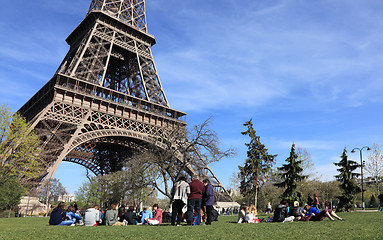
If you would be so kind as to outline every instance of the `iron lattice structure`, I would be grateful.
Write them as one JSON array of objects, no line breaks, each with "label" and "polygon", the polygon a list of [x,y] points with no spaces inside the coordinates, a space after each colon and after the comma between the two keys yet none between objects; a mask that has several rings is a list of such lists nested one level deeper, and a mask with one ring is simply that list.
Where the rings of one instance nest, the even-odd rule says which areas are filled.
[{"label": "iron lattice structure", "polygon": [[[35,94],[19,111],[29,122],[42,141],[42,152],[40,157],[46,166],[39,179],[51,179],[62,160],[82,165],[97,175],[109,173],[121,169],[118,162],[105,162],[95,159],[96,154],[101,149],[119,146],[123,154],[129,155],[134,151],[149,149],[154,146],[166,149],[165,143],[171,142],[174,131],[182,131],[186,128],[185,113],[170,108],[159,78],[150,48],[155,44],[155,37],[147,33],[145,10],[145,0],[93,0],[85,18],[66,40],[71,47],[52,79]],[[232,201],[225,189],[196,150],[191,156],[194,160],[192,164],[180,154],[179,158],[189,174],[199,174],[210,178],[214,187],[224,200]]]}]

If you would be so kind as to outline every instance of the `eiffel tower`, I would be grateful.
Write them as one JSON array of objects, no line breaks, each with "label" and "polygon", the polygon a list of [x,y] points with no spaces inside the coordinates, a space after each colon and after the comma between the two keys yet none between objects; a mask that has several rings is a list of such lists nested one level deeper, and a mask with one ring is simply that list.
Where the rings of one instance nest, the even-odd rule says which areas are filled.
[{"label": "eiffel tower", "polygon": [[[186,127],[185,114],[170,107],[157,73],[151,49],[156,42],[154,37],[147,32],[145,0],[93,0],[85,18],[67,38],[66,42],[70,45],[69,51],[51,80],[42,87],[19,111],[24,116],[41,139],[43,152],[39,156],[45,166],[39,179],[51,179],[62,161],[72,162],[83,166],[98,176],[122,169],[118,163],[95,161],[95,152],[101,149],[114,149],[123,144],[125,151],[121,154],[128,154],[130,150],[137,150],[150,147],[150,143],[155,139],[155,145],[161,147],[163,143],[170,140],[171,131],[182,130]],[[188,174],[197,174],[209,177],[216,191],[220,194],[222,201],[232,201],[228,193],[208,166],[196,152],[195,157],[199,158],[199,167],[188,163],[186,159],[181,159]]]}]

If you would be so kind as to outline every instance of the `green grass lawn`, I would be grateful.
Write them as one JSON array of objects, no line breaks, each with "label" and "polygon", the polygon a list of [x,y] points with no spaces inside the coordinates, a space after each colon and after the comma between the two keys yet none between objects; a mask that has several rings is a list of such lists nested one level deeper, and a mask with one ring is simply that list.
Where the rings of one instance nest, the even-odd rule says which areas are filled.
[{"label": "green grass lawn", "polygon": [[248,224],[235,224],[236,216],[220,216],[218,222],[213,222],[212,226],[204,226],[204,225],[192,227],[185,226],[175,227],[165,224],[158,226],[132,226],[110,227],[105,226],[93,227],[78,226],[74,227],[62,226],[48,226],[48,218],[0,218],[0,239],[75,239],[79,240],[86,239],[98,239],[96,240],[108,239],[213,239],[311,239],[383,239],[383,212],[354,212],[338,214],[346,221],[339,221],[331,222],[328,218],[321,222],[268,223]]}]

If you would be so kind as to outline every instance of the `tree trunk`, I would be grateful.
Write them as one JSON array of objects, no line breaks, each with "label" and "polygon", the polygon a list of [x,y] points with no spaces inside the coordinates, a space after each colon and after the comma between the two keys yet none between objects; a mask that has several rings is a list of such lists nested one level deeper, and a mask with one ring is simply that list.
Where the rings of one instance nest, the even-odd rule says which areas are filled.
[{"label": "tree trunk", "polygon": [[257,213],[257,198],[258,192],[258,188],[256,185],[255,189],[255,193],[254,206],[255,204],[256,211]]},{"label": "tree trunk", "polygon": [[9,219],[11,215],[11,210],[13,209],[9,208],[9,212],[8,217]]}]

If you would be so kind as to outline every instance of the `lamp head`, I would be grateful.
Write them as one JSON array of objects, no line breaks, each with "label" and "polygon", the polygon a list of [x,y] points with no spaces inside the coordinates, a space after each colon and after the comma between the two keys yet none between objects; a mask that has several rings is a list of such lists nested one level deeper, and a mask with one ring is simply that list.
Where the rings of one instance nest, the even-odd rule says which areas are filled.
[{"label": "lamp head", "polygon": [[351,153],[355,153],[355,152],[354,148],[351,152]]},{"label": "lamp head", "polygon": [[371,150],[370,146],[369,148],[368,146],[367,151]]}]

